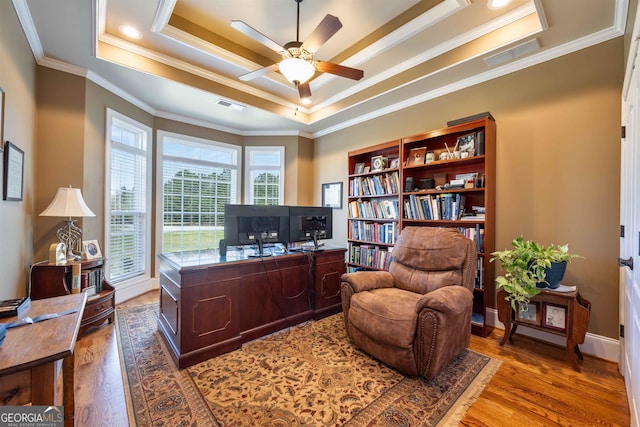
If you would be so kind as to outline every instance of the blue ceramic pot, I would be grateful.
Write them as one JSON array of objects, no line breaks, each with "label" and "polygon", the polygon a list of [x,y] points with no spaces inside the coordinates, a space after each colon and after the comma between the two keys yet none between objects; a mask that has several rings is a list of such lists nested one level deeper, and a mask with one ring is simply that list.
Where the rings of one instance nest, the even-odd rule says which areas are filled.
[{"label": "blue ceramic pot", "polygon": [[564,276],[568,262],[564,261],[562,262],[553,262],[550,267],[545,269],[545,277],[546,281],[537,283],[536,285],[538,288],[542,288],[555,289],[559,287],[560,283]]}]

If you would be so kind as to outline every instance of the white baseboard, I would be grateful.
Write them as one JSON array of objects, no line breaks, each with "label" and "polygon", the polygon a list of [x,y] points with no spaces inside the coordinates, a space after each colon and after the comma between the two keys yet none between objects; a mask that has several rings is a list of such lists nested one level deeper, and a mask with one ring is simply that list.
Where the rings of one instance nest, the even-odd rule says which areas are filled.
[{"label": "white baseboard", "polygon": [[116,292],[115,293],[115,303],[117,304],[141,295],[153,289],[159,289],[159,278],[146,278],[139,281],[129,281],[125,283],[115,285]]},{"label": "white baseboard", "polygon": [[[619,341],[608,337],[587,333],[584,344],[579,345],[582,353],[590,355],[613,362],[618,363],[619,359]],[[520,325],[517,333],[564,347],[566,344],[566,340],[559,336]],[[504,325],[498,320],[497,309],[487,308],[487,323],[496,328],[504,330]]]}]

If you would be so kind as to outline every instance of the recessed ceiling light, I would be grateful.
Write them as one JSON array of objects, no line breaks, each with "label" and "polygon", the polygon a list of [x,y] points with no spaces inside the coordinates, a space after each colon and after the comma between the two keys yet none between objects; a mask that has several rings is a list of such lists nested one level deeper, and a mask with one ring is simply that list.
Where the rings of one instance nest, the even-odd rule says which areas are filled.
[{"label": "recessed ceiling light", "polygon": [[126,36],[130,38],[137,39],[141,39],[142,35],[140,31],[134,27],[130,25],[120,25],[119,28],[120,32]]},{"label": "recessed ceiling light", "polygon": [[504,7],[505,7],[513,1],[514,0],[488,0],[487,5],[488,8],[494,10],[500,9]]},{"label": "recessed ceiling light", "polygon": [[311,98],[307,97],[305,98],[301,98],[301,100],[300,100],[303,105],[310,105],[312,102]]}]

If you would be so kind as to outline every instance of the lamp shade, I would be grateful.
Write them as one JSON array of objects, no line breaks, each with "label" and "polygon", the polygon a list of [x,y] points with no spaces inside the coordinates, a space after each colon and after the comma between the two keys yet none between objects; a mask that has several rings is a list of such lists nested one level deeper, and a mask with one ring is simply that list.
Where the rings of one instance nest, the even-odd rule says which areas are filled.
[{"label": "lamp shade", "polygon": [[296,82],[300,84],[304,83],[314,75],[315,71],[315,67],[309,62],[303,59],[297,58],[289,58],[282,60],[279,64],[279,71],[292,83]]},{"label": "lamp shade", "polygon": [[95,215],[84,202],[80,189],[68,187],[70,188],[58,188],[56,195],[52,202],[49,205],[39,216],[64,217],[93,217]]}]

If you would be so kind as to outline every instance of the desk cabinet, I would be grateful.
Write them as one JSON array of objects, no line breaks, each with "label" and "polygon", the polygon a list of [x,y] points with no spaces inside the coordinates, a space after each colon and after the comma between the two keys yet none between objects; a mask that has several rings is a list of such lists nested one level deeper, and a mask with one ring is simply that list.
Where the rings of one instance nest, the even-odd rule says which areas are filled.
[{"label": "desk cabinet", "polygon": [[571,292],[560,292],[549,290],[542,290],[541,293],[530,299],[528,310],[517,313],[513,310],[509,301],[505,300],[506,292],[500,289],[497,294],[498,319],[505,325],[505,334],[499,345],[503,346],[508,340],[512,342],[512,338],[517,329],[518,324],[564,337],[566,341],[566,350],[570,364],[576,371],[581,372],[575,358],[584,359],[578,345],[584,343],[590,314],[591,303],[582,297],[577,289]]},{"label": "desk cabinet", "polygon": [[115,290],[103,277],[104,258],[71,262],[64,265],[46,264],[35,264],[31,271],[31,299],[36,300],[71,294],[71,286],[72,264],[81,263],[81,271],[94,278],[88,279],[101,282],[96,295],[89,296],[85,307],[79,332],[79,337],[83,335],[85,331],[91,327],[100,325],[106,320],[110,323],[114,322],[115,308]]},{"label": "desk cabinet", "polygon": [[347,249],[328,249],[314,253],[289,253],[262,258],[231,258],[229,252],[223,261],[217,254],[210,257],[193,253],[159,254],[160,276],[160,304],[159,329],[169,348],[173,359],[180,369],[218,355],[237,349],[244,343],[311,319],[323,317],[340,311],[339,279],[345,268],[344,255]]}]

